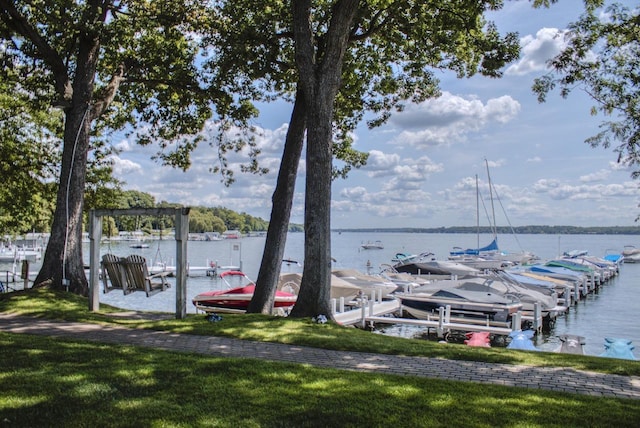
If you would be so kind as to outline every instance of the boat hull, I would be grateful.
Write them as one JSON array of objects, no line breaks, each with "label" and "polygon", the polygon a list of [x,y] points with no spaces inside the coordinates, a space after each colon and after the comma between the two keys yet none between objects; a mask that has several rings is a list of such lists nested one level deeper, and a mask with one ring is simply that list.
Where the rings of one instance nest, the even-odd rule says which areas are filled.
[{"label": "boat hull", "polygon": [[474,301],[436,296],[427,294],[418,293],[414,294],[397,294],[396,297],[401,301],[402,307],[406,312],[415,318],[420,319],[431,319],[434,315],[438,313],[440,307],[445,307],[450,306],[451,310],[451,315],[460,318],[467,318],[476,320],[502,322],[510,322],[511,316],[518,312],[522,308],[522,304],[518,303],[495,303]]},{"label": "boat hull", "polygon": [[[248,307],[255,290],[255,284],[243,287],[239,287],[227,290],[221,290],[209,291],[199,294],[193,298],[192,302],[197,309],[208,312],[245,313]],[[282,291],[277,291],[274,302],[274,309],[288,309],[294,306],[297,299],[296,295]]]}]

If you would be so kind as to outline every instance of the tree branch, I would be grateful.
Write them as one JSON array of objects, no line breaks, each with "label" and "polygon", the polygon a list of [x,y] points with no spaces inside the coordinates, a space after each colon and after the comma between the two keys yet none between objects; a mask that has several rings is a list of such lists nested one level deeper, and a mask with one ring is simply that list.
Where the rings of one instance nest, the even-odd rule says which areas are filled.
[{"label": "tree branch", "polygon": [[15,6],[13,1],[5,0],[0,0],[0,5],[4,12],[0,16],[3,22],[17,33],[35,45],[39,54],[35,59],[41,59],[51,68],[55,81],[56,90],[64,102],[70,102],[73,91],[69,77],[67,68],[58,52],[49,45],[36,29],[35,27],[30,24],[25,16],[21,14]]}]

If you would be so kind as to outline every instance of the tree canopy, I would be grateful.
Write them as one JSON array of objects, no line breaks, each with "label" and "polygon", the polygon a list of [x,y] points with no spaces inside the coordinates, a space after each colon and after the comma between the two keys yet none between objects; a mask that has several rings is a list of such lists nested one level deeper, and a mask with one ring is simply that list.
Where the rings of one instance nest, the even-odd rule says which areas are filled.
[{"label": "tree canopy", "polygon": [[80,294],[88,293],[81,248],[82,214],[87,178],[87,164],[91,154],[97,148],[96,137],[114,130],[128,129],[140,144],[158,144],[157,160],[183,168],[188,168],[190,151],[203,140],[201,132],[207,119],[212,117],[214,104],[220,107],[219,120],[242,124],[255,113],[250,104],[245,103],[241,93],[228,94],[210,87],[209,77],[197,65],[202,58],[197,35],[209,28],[209,1],[197,0],[181,2],[159,2],[143,0],[91,0],[80,2],[64,0],[38,0],[22,1],[0,0],[0,36],[4,42],[1,54],[3,65],[9,69],[17,87],[41,107],[47,105],[60,107],[65,118],[58,188],[50,240],[36,282],[69,289]]},{"label": "tree canopy", "polygon": [[618,156],[618,162],[633,168],[632,177],[640,179],[640,65],[637,60],[640,56],[640,12],[637,6],[632,7],[620,4],[612,4],[604,9],[598,8],[602,2],[591,2],[579,20],[569,25],[566,37],[566,47],[550,63],[551,72],[535,80],[532,90],[537,94],[539,102],[544,102],[549,92],[558,89],[562,97],[568,97],[571,92],[577,89],[582,90],[588,94],[594,102],[591,113],[595,116],[601,114],[604,118],[600,125],[601,131],[585,140],[593,147],[601,146],[605,148],[613,147]]}]

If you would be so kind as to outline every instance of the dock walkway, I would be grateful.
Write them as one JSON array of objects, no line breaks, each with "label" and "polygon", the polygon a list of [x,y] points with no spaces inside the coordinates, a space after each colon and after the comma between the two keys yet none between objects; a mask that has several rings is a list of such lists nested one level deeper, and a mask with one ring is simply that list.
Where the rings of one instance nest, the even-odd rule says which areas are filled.
[{"label": "dock walkway", "polygon": [[640,377],[612,375],[557,367],[536,367],[468,361],[447,360],[439,358],[413,357],[321,349],[302,346],[250,341],[211,336],[201,336],[137,329],[134,334],[126,327],[48,320],[0,313],[0,332],[39,335],[112,344],[138,346],[170,351],[185,352],[221,357],[242,358],[253,358],[294,363],[309,364],[320,367],[375,373],[426,377],[457,381],[466,381],[598,396],[640,399]]}]

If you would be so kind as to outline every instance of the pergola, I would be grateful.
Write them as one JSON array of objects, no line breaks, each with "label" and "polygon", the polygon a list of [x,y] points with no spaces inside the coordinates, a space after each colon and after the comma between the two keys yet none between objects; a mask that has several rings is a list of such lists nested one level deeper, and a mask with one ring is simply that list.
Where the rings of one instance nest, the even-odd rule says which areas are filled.
[{"label": "pergola", "polygon": [[175,216],[176,264],[176,319],[182,319],[186,317],[186,289],[187,267],[187,248],[189,225],[189,206],[179,208],[142,208],[120,209],[101,209],[91,210],[89,222],[90,234],[90,249],[89,298],[89,311],[99,311],[99,288],[100,244],[102,233],[102,217],[107,216],[113,217],[126,215],[131,216]]}]

